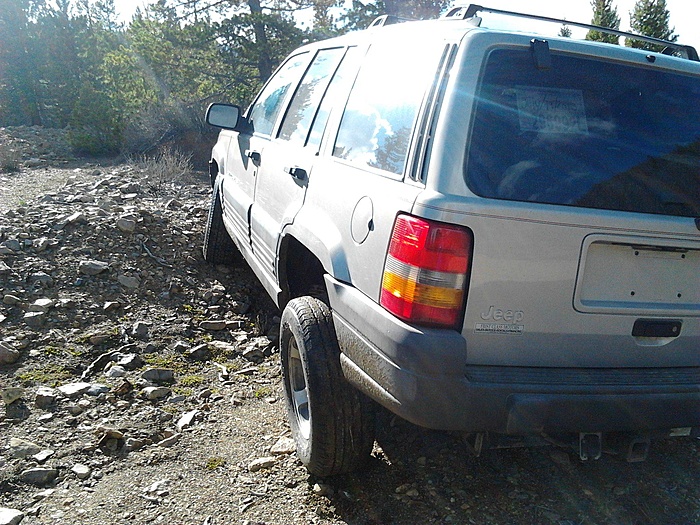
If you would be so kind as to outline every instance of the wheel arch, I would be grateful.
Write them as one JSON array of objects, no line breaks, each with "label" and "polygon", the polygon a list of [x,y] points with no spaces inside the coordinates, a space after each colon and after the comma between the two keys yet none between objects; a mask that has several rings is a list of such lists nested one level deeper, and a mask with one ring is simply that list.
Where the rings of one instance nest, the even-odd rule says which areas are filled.
[{"label": "wheel arch", "polygon": [[[281,236],[278,252],[278,267],[279,283],[282,293],[280,308],[284,307],[289,300],[305,295],[314,296],[328,302],[324,275],[329,274],[339,281],[350,282],[350,276],[345,253],[341,245],[340,233],[332,227],[318,227],[313,232],[309,229],[300,227],[296,221]],[[321,220],[316,223],[322,225]]]}]

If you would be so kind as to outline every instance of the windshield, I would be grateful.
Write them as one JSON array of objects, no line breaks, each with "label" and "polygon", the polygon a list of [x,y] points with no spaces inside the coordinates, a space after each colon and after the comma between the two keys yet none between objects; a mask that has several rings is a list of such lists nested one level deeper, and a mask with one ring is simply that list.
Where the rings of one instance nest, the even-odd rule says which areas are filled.
[{"label": "windshield", "polygon": [[466,168],[467,184],[476,194],[486,197],[615,210],[700,217],[700,78],[657,70],[552,53],[551,69],[537,69],[529,50],[502,49],[489,54],[477,96]]}]

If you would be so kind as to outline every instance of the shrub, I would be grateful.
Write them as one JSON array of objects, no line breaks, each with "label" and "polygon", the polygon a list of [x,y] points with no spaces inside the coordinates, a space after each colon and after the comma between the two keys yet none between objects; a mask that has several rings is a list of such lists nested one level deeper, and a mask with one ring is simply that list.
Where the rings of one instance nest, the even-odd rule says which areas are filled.
[{"label": "shrub", "polygon": [[155,193],[159,193],[163,191],[169,183],[182,178],[192,172],[191,154],[184,154],[180,150],[166,147],[153,156],[141,155],[135,158],[130,158],[129,162],[144,173],[146,185]]},{"label": "shrub", "polygon": [[113,110],[109,98],[104,94],[98,91],[89,83],[84,83],[81,88],[79,98],[73,110],[70,121],[69,141],[76,154],[95,156],[111,155],[118,152],[122,140],[121,126],[117,112]]}]

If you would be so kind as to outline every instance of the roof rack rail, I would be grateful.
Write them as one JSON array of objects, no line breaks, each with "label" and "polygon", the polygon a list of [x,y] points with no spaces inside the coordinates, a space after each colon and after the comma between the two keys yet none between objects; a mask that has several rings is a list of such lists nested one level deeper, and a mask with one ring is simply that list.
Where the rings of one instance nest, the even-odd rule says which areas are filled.
[{"label": "roof rack rail", "polygon": [[373,28],[396,24],[404,22],[415,21],[411,19],[398,17],[399,16],[385,14],[377,17],[367,28]]},{"label": "roof rack rail", "polygon": [[562,24],[607,33],[613,35],[665,46],[662,53],[671,55],[675,52],[681,53],[685,58],[695,61],[700,61],[698,53],[694,47],[653,37],[618,30],[601,26],[548,17],[486,7],[480,5],[472,4],[467,7],[455,7],[450,10],[442,17],[448,19],[457,19],[464,20],[476,17],[477,12],[487,12],[497,14],[501,14],[541,21]]}]

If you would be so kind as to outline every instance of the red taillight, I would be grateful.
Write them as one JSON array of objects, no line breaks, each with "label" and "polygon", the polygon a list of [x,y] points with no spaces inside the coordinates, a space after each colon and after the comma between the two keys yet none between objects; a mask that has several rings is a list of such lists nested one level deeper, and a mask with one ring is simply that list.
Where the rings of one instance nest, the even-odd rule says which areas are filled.
[{"label": "red taillight", "polygon": [[413,323],[455,328],[461,318],[469,270],[472,247],[472,235],[469,230],[400,214],[395,223],[384,269],[380,304],[401,319]]}]

